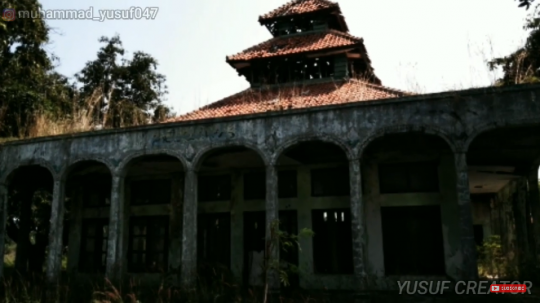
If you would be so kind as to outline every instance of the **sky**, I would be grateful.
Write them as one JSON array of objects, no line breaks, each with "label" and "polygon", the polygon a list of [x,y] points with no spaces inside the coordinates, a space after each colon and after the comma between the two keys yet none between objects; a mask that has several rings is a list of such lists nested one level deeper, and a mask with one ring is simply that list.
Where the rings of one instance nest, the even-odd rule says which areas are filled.
[{"label": "sky", "polygon": [[[158,71],[166,76],[169,89],[166,103],[179,114],[188,112],[247,88],[247,81],[225,62],[226,56],[231,55],[271,38],[270,33],[258,23],[258,17],[288,2],[287,0],[163,0],[159,1],[123,0],[41,0],[44,10],[69,9],[93,10],[95,14],[104,9],[128,9],[133,6],[143,8],[154,7],[158,9],[154,19],[93,21],[89,20],[46,20],[54,30],[47,49],[60,58],[57,70],[67,76],[72,76],[81,69],[87,61],[94,59],[99,48],[98,37],[119,34],[129,57],[136,51],[143,51],[155,57],[159,64]],[[385,86],[424,93],[490,85],[497,75],[486,68],[486,60],[498,56],[509,54],[523,44],[526,36],[523,26],[527,12],[511,0],[456,0],[452,1],[432,0],[371,0],[338,0],[352,35],[363,38],[376,73]]]}]

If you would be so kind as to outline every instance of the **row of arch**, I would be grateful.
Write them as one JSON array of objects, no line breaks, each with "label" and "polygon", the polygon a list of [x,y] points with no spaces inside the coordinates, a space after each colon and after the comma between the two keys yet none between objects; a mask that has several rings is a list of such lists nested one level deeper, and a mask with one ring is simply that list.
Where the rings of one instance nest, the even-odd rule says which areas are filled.
[{"label": "row of arch", "polygon": [[265,165],[275,165],[278,158],[284,151],[295,145],[303,142],[316,141],[320,141],[334,144],[343,150],[349,160],[361,158],[361,154],[370,143],[379,138],[389,134],[395,134],[411,132],[421,132],[426,134],[439,136],[446,142],[452,151],[460,150],[459,144],[450,139],[449,135],[439,130],[423,127],[408,126],[406,127],[395,127],[375,132],[361,143],[354,147],[352,147],[343,140],[331,135],[307,136],[298,136],[292,139],[288,140],[278,148],[271,155],[255,144],[247,141],[241,140],[219,144],[213,144],[202,149],[195,155],[192,161],[188,161],[184,155],[180,152],[168,149],[147,150],[143,152],[138,151],[128,155],[116,166],[109,160],[102,157],[83,157],[72,160],[59,172],[54,168],[53,164],[46,160],[40,159],[33,159],[19,163],[15,166],[10,168],[4,176],[4,180],[13,171],[20,167],[31,165],[38,165],[48,169],[55,178],[62,180],[69,174],[71,168],[79,162],[90,161],[100,162],[106,166],[114,174],[122,175],[131,161],[142,156],[155,155],[169,155],[178,159],[184,167],[184,170],[197,170],[206,155],[213,150],[223,148],[237,146],[242,146],[250,149],[257,153],[261,158]]},{"label": "row of arch", "polygon": [[[48,161],[40,159],[33,159],[21,162],[8,170],[0,181],[5,180],[8,175],[18,167],[30,165],[39,165],[46,168],[56,177],[64,178],[69,171],[69,167],[79,162],[93,160],[104,164],[113,172],[122,172],[127,164],[132,160],[141,156],[155,154],[167,154],[178,158],[187,170],[191,169],[191,163],[194,163],[193,168],[196,169],[201,160],[210,150],[223,147],[234,146],[244,146],[253,150],[261,157],[266,165],[274,165],[281,153],[292,146],[301,142],[317,140],[335,144],[343,149],[350,160],[360,158],[365,149],[370,143],[379,138],[389,134],[395,134],[411,132],[421,132],[427,134],[436,135],[445,141],[453,152],[461,152],[466,153],[474,139],[483,133],[495,130],[501,126],[492,123],[486,123],[472,130],[465,140],[458,141],[451,139],[452,135],[447,132],[435,127],[422,125],[403,125],[385,128],[374,131],[358,144],[354,147],[352,147],[344,141],[339,138],[332,135],[322,135],[316,136],[308,135],[295,137],[285,141],[271,156],[254,143],[242,140],[230,142],[220,145],[213,145],[205,147],[197,153],[192,161],[188,161],[181,153],[167,149],[159,149],[142,152],[136,152],[125,157],[117,167],[108,160],[102,157],[84,157],[73,160],[60,172],[53,168],[54,166]],[[523,121],[519,121],[515,123],[506,123],[505,127],[534,125],[537,124],[537,120],[528,119]]]}]

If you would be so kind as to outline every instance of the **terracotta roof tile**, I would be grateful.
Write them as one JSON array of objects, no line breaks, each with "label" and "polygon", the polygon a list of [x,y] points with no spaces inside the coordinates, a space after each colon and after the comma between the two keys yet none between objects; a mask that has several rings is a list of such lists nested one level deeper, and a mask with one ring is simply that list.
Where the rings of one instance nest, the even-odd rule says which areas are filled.
[{"label": "terracotta roof tile", "polygon": [[334,30],[326,30],[328,31],[302,34],[290,36],[283,36],[274,38],[247,49],[235,55],[226,57],[228,61],[240,61],[249,60],[257,58],[265,58],[309,52],[313,51],[330,49],[347,46],[361,45],[363,40],[346,33]]},{"label": "terracotta roof tile", "polygon": [[205,119],[251,114],[292,109],[306,108],[336,104],[340,104],[372,100],[402,97],[411,93],[407,93],[353,79],[348,81],[307,84],[300,86],[292,86],[270,89],[248,89],[244,91],[208,105],[190,113],[172,119],[166,122],[183,121]]},{"label": "terracotta roof tile", "polygon": [[335,7],[339,8],[339,4],[325,0],[294,0],[264,15],[259,17],[259,20],[266,20],[281,17],[300,14],[308,13],[313,12],[324,9]]}]

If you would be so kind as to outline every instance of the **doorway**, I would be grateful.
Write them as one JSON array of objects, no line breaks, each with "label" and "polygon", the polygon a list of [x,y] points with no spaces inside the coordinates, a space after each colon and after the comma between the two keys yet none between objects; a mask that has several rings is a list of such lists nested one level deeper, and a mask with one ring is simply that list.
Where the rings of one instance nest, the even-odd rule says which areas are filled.
[{"label": "doorway", "polygon": [[[263,265],[265,253],[265,237],[266,215],[265,211],[258,211],[256,212],[244,212],[244,258],[243,279],[245,286],[260,286],[264,283],[263,270]],[[287,267],[289,282],[291,287],[299,287],[299,275],[295,272],[291,271],[291,267],[298,267],[298,248],[294,246],[285,251],[280,248],[280,260],[285,264],[281,265]],[[280,230],[295,235],[298,233],[297,212],[296,210],[279,211]]]},{"label": "doorway", "polygon": [[230,213],[210,213],[208,214],[200,214],[198,217],[197,248],[199,273],[202,277],[209,278],[217,272],[227,272],[230,270],[231,248],[231,222]]},{"label": "doorway", "polygon": [[437,205],[433,206],[382,207],[381,212],[383,232],[383,244],[385,271],[386,275],[445,275],[445,265],[440,206]]}]

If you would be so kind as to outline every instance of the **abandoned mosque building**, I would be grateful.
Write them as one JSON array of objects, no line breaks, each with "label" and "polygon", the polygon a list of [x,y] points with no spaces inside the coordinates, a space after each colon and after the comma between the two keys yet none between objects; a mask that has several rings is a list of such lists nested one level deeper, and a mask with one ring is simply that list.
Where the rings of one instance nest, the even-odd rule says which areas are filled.
[{"label": "abandoned mosque building", "polygon": [[[363,40],[350,34],[338,4],[324,0],[295,0],[259,18],[259,23],[267,28],[274,38],[226,58],[226,62],[251,84],[248,89],[163,123],[115,130],[105,130],[8,142],[0,145],[1,254],[7,237],[17,242],[15,269],[21,272],[43,271],[51,283],[65,276],[87,279],[94,277],[160,279],[167,274],[177,275],[182,286],[193,286],[197,275],[212,267],[226,270],[243,285],[262,285],[264,273],[261,265],[267,257],[298,266],[299,274],[291,274],[290,283],[306,289],[331,289],[384,288],[397,278],[475,280],[479,277],[477,247],[492,236],[500,236],[503,252],[518,264],[525,264],[540,254],[540,200],[537,180],[540,161],[540,85],[494,87],[428,94],[414,94],[385,87],[376,75]],[[300,249],[269,249],[276,219],[281,230],[296,235],[306,228],[314,234],[300,239]],[[49,228],[30,237],[37,214],[32,206],[37,195],[51,194]],[[268,274],[271,287],[280,287],[271,270]]]}]

